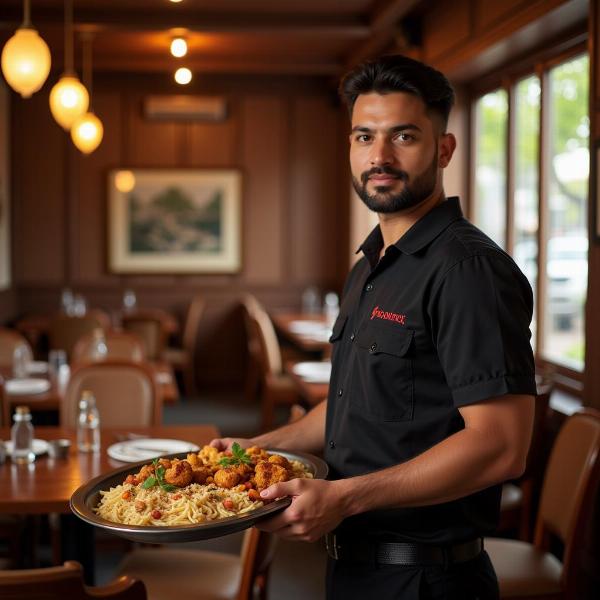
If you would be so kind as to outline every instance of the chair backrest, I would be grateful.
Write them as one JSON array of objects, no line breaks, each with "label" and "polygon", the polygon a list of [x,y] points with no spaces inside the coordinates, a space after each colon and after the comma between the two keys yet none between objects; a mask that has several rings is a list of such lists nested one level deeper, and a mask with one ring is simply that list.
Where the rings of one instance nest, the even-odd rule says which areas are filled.
[{"label": "chair backrest", "polygon": [[52,319],[49,330],[49,337],[50,349],[60,349],[65,350],[69,358],[72,358],[74,348],[79,339],[84,336],[92,333],[94,329],[99,329],[108,330],[110,327],[110,318],[100,310],[95,309],[88,311],[84,316],[75,316],[63,314],[59,314]]},{"label": "chair backrest", "polygon": [[545,475],[535,533],[535,544],[540,550],[548,551],[551,536],[555,536],[561,540],[564,545],[563,568],[562,579],[566,590],[573,585],[575,563],[577,554],[582,545],[584,531],[600,476],[600,410],[586,409],[569,417],[560,430],[553,447]]},{"label": "chair backrest", "polygon": [[137,310],[135,313],[123,315],[122,320],[123,329],[138,336],[141,340],[144,347],[144,351],[148,360],[158,360],[162,355],[166,342],[166,333],[163,324],[163,320],[159,315],[152,313],[144,313]]},{"label": "chair backrest", "polygon": [[[277,539],[275,535],[261,531],[255,528],[249,528],[245,533],[241,551],[242,573],[241,572],[240,584],[236,600],[251,600],[255,597],[254,592],[255,585],[265,587],[270,566],[275,554],[275,548],[277,543]],[[266,597],[265,593],[258,597]]]},{"label": "chair backrest", "polygon": [[155,380],[154,372],[146,364],[127,361],[108,360],[100,362],[86,364],[74,369],[61,404],[61,425],[73,428],[77,421],[79,401],[83,390],[90,390],[94,395],[100,416],[101,426],[144,426],[161,424],[162,402]]},{"label": "chair backrest", "polygon": [[14,330],[6,328],[0,328],[0,367],[8,369],[8,368],[12,369],[14,353],[18,347],[23,347],[30,360],[32,360],[33,356],[31,349],[26,339],[21,334]]},{"label": "chair backrest", "polygon": [[206,304],[203,298],[195,295],[190,304],[187,313],[182,339],[182,346],[189,354],[194,365],[193,358],[195,354],[198,331],[199,327],[205,308]]},{"label": "chair backrest", "polygon": [[[141,362],[145,359],[143,343],[134,333],[109,331],[104,334],[107,351],[106,359],[127,360],[134,362]],[[73,350],[72,362],[78,364],[90,362],[94,361],[94,332],[82,336],[77,342]]]},{"label": "chair backrest", "polygon": [[47,600],[51,598],[64,598],[70,600],[87,600],[95,598],[100,598],[119,600],[146,600],[147,596],[144,584],[127,576],[121,577],[107,586],[103,587],[87,587],[83,581],[83,573],[81,565],[74,561],[67,561],[61,566],[21,570],[6,570],[0,571],[0,597],[4,600]]},{"label": "chair backrest", "polygon": [[257,361],[264,375],[271,374],[280,374],[282,371],[282,361],[280,348],[276,333],[271,320],[267,312],[254,296],[248,294],[241,300],[245,311],[246,328],[248,339],[249,354]]}]

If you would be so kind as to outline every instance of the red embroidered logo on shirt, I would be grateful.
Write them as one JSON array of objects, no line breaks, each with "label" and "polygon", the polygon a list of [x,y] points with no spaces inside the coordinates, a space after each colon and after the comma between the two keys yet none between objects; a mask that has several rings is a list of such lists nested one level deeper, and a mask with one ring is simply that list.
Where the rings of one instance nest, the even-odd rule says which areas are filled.
[{"label": "red embroidered logo on shirt", "polygon": [[406,316],[407,315],[403,314],[386,311],[381,310],[379,306],[376,306],[373,310],[371,316],[371,320],[377,318],[385,320],[393,321],[403,325],[405,324]]}]

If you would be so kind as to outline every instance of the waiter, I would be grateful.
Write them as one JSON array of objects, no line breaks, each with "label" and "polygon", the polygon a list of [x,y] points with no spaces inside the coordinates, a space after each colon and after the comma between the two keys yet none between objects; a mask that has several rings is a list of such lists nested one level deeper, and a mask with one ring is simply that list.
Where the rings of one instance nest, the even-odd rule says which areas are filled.
[{"label": "waiter", "polygon": [[[397,599],[491,600],[498,597],[497,580],[481,540],[497,526],[502,481],[518,477],[523,471],[531,435],[535,392],[534,361],[529,340],[533,301],[530,285],[509,255],[463,217],[458,198],[445,198],[441,174],[453,156],[456,140],[446,129],[455,94],[445,76],[427,65],[401,56],[387,56],[359,66],[344,77],[340,90],[351,114],[350,161],[355,190],[367,206],[378,214],[379,224],[358,249],[363,255],[352,270],[345,285],[340,313],[333,330],[332,372],[328,399],[299,421],[242,443],[323,453],[331,472],[331,481],[294,480],[273,485],[262,493],[264,498],[295,497],[290,507],[260,526],[289,539],[313,541],[325,535],[328,554],[327,599]],[[235,441],[227,437],[212,444],[225,448]]]}]

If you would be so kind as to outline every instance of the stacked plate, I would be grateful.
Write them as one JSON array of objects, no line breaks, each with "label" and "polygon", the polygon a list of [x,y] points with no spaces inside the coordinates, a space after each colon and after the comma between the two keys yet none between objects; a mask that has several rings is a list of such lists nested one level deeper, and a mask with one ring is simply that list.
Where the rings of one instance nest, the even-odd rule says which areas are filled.
[{"label": "stacked plate", "polygon": [[312,383],[329,383],[331,372],[331,362],[327,361],[321,362],[300,362],[293,366],[293,372],[307,382]]},{"label": "stacked plate", "polygon": [[5,382],[5,390],[8,394],[19,395],[40,394],[49,390],[51,386],[50,382],[46,379],[36,378],[24,378],[20,379],[10,379]]}]

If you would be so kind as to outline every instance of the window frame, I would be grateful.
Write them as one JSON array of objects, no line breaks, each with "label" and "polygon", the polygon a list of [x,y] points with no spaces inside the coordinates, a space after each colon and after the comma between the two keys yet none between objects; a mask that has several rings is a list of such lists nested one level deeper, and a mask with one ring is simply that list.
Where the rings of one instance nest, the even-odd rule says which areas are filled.
[{"label": "window frame", "polygon": [[543,346],[543,308],[546,302],[544,280],[546,275],[547,257],[545,241],[548,227],[547,179],[548,151],[547,138],[550,100],[548,90],[549,71],[555,66],[588,52],[587,32],[580,32],[556,45],[533,54],[527,59],[493,73],[466,86],[469,114],[469,148],[468,163],[470,167],[468,186],[467,215],[472,219],[474,212],[474,196],[476,189],[475,173],[476,123],[476,102],[486,94],[502,88],[507,93],[508,105],[506,136],[506,191],[505,198],[506,234],[505,245],[506,251],[512,254],[514,245],[514,210],[515,164],[514,140],[515,132],[515,89],[518,82],[531,76],[537,76],[540,84],[538,175],[538,228],[536,238],[538,246],[538,263],[536,287],[537,295],[535,314],[537,324],[535,337],[536,347],[536,369],[552,378],[556,387],[582,398],[585,369],[580,372],[542,357],[540,350]]}]

